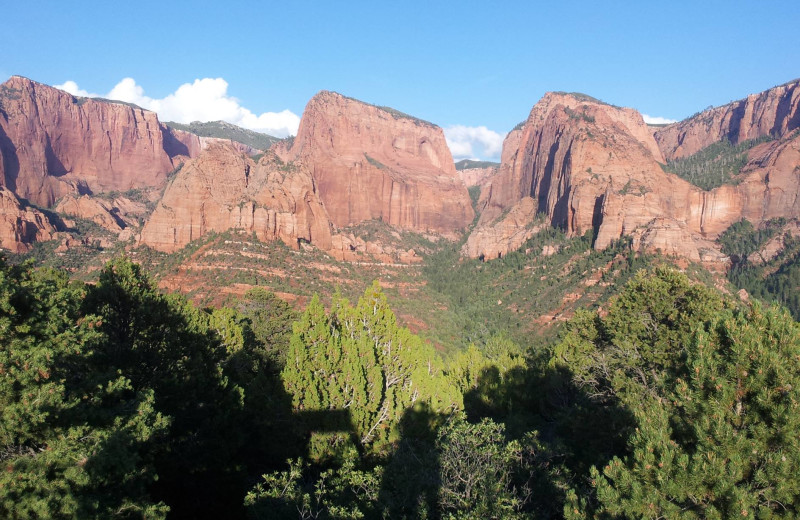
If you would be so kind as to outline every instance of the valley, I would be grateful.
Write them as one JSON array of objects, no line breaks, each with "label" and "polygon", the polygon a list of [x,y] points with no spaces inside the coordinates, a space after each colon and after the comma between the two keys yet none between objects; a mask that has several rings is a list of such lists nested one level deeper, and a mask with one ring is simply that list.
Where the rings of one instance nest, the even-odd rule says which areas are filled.
[{"label": "valley", "polygon": [[800,513],[796,474],[800,364],[800,79],[667,125],[647,125],[640,113],[577,93],[549,92],[533,106],[527,119],[506,135],[500,162],[454,160],[442,129],[413,115],[321,90],[308,102],[296,136],[280,140],[223,122],[170,124],[136,105],[74,95],[15,75],[0,86],[0,452],[0,516],[87,518],[606,518],[793,517]]}]

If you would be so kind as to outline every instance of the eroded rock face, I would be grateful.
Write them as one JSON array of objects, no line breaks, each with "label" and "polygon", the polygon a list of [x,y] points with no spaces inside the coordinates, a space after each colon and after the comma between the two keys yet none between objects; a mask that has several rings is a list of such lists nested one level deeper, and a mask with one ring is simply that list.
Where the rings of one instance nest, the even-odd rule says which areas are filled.
[{"label": "eroded rock face", "polygon": [[50,240],[56,232],[56,228],[43,213],[33,208],[24,206],[18,198],[9,190],[0,185],[0,247],[4,248],[16,253],[27,252],[35,241]]},{"label": "eroded rock face", "polygon": [[[552,225],[562,227],[571,236],[580,235],[591,229],[595,230],[595,248],[602,249],[623,236],[633,236],[635,248],[655,250],[704,262],[721,262],[725,260],[713,240],[738,219],[746,218],[756,225],[773,217],[796,217],[800,211],[800,137],[793,132],[794,116],[770,117],[762,110],[761,121],[768,121],[783,134],[752,149],[740,183],[705,192],[661,168],[665,159],[640,115],[633,110],[614,107],[581,97],[552,93],[546,95],[533,109],[519,136],[507,139],[500,171],[493,179],[485,199],[478,227],[470,236],[464,249],[465,255],[495,258],[518,246],[519,239],[508,241],[509,236],[523,237],[525,233],[513,232],[520,226],[519,211],[524,206],[524,213],[545,214]],[[762,94],[747,99],[784,100],[771,104],[778,112],[794,105],[794,89],[783,85],[774,95]],[[531,199],[536,207],[529,209]]]},{"label": "eroded rock face", "polygon": [[0,145],[4,166],[3,185],[17,195],[41,206],[50,207],[58,199],[66,194],[99,192],[156,186],[163,182],[174,166],[171,158],[165,149],[164,134],[155,113],[121,103],[74,97],[67,93],[15,75],[0,86]]},{"label": "eroded rock face", "polygon": [[467,190],[457,175],[452,158],[441,129],[431,124],[373,106],[330,92],[320,92],[309,102],[304,112],[298,132],[291,149],[276,150],[284,159],[308,168],[334,225],[344,227],[372,219],[381,219],[388,224],[413,231],[449,234],[464,228],[473,220],[473,212]]},{"label": "eroded rock face", "polygon": [[[604,212],[614,212],[614,204],[605,204],[615,195],[631,198],[632,212],[625,212],[628,222],[613,225],[619,229],[607,232],[608,240],[598,238],[599,247],[607,246],[613,234],[617,239],[624,229],[648,222],[662,213],[651,203],[655,192],[676,185],[679,189],[688,190],[689,184],[674,177],[664,186],[666,176],[657,163],[663,159],[649,130],[637,112],[566,94],[548,93],[534,108],[523,127],[505,139],[500,171],[493,179],[486,198],[478,227],[465,245],[465,253],[475,257],[478,252],[490,258],[505,254],[513,243],[501,237],[510,233],[512,228],[506,220],[513,216],[517,205],[533,206],[524,212],[530,214],[545,213],[550,224],[564,228],[569,235],[580,235],[593,228],[602,227]],[[490,226],[505,229],[499,237],[488,230]]]},{"label": "eroded rock face", "polygon": [[61,199],[53,209],[58,212],[70,216],[89,220],[111,232],[119,233],[129,225],[122,217],[118,208],[109,202],[93,198],[87,195],[79,196],[71,194]]},{"label": "eroded rock face", "polygon": [[492,222],[487,222],[473,231],[463,249],[464,254],[473,258],[493,259],[501,257],[505,253],[519,249],[522,244],[541,229],[543,225],[533,225],[536,215],[536,203],[531,197],[525,197],[511,208],[507,215]]},{"label": "eroded rock face", "polygon": [[165,134],[164,143],[165,149],[176,164],[176,158],[181,158],[185,160],[198,156],[202,150],[204,150],[213,144],[224,143],[232,146],[239,151],[248,155],[253,155],[259,152],[251,147],[233,140],[210,137],[199,136],[190,132],[168,127],[162,124],[162,128]]},{"label": "eroded rock face", "polygon": [[302,166],[285,164],[270,151],[257,163],[228,143],[212,143],[195,159],[185,164],[167,188],[163,197],[142,230],[140,242],[161,251],[173,252],[211,231],[220,232],[231,229],[243,230],[255,233],[260,240],[267,241],[279,239],[296,249],[300,240],[305,240],[324,250],[331,248],[331,231],[327,214],[314,188],[310,173]]},{"label": "eroded rock face", "polygon": [[787,238],[795,239],[800,238],[800,222],[793,221],[788,223],[774,236],[763,245],[760,250],[752,253],[747,258],[748,262],[755,265],[761,265],[771,261],[777,257],[779,253],[785,249]]},{"label": "eroded rock face", "polygon": [[468,168],[458,171],[458,176],[464,183],[466,187],[481,186],[482,188],[486,186],[490,183],[493,176],[497,173],[499,168],[495,166],[496,167],[478,168]]},{"label": "eroded rock face", "polygon": [[725,139],[734,144],[766,136],[781,137],[800,127],[800,79],[788,83],[728,104],[720,107],[710,109],[681,122],[670,125],[655,132],[655,138],[666,159],[671,160],[691,155],[710,145]]}]

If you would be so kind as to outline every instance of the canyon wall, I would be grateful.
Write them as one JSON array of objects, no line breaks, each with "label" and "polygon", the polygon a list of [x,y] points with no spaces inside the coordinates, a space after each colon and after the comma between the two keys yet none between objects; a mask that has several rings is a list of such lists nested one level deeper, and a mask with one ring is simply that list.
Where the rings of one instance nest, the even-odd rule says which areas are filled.
[{"label": "canyon wall", "polygon": [[415,231],[451,234],[464,228],[472,221],[474,215],[466,188],[457,175],[453,160],[441,129],[431,124],[394,111],[366,104],[332,92],[320,92],[309,102],[303,114],[298,132],[291,149],[278,153],[288,161],[303,165],[310,170],[321,198],[335,227],[344,227],[372,219],[380,219],[391,225]]},{"label": "canyon wall", "polygon": [[232,229],[252,232],[262,241],[280,240],[296,249],[302,239],[324,250],[331,248],[331,231],[328,217],[315,189],[310,173],[302,167],[284,164],[275,154],[268,152],[257,162],[229,143],[212,143],[196,158],[185,165],[170,183],[154,211],[141,232],[141,243],[166,252],[172,252],[212,231],[220,232]]},{"label": "canyon wall", "polygon": [[50,207],[59,198],[69,193],[88,193],[156,186],[162,183],[175,165],[165,147],[164,131],[155,113],[131,105],[90,98],[77,98],[63,91],[14,75],[0,86],[0,151],[4,165],[2,184],[18,196],[43,207]]},{"label": "canyon wall", "polygon": [[[602,249],[623,236],[633,236],[635,246],[647,250],[657,250],[699,261],[717,262],[725,260],[713,240],[735,221],[745,217],[756,225],[772,217],[798,217],[800,190],[798,179],[800,138],[792,133],[795,115],[769,117],[762,102],[759,119],[779,128],[777,138],[750,150],[740,183],[705,191],[664,170],[665,154],[676,154],[673,148],[662,148],[636,111],[608,105],[583,95],[548,93],[534,108],[517,136],[507,138],[503,152],[503,162],[482,202],[480,222],[464,246],[464,253],[472,257],[495,258],[519,247],[533,232],[534,215],[541,215],[552,225],[562,227],[571,237],[595,230],[595,248]],[[795,100],[794,89],[782,85],[775,94],[764,93],[747,99]],[[780,112],[787,102],[777,101],[769,105]],[[656,132],[665,136],[675,131],[668,127]]]},{"label": "canyon wall", "polygon": [[722,106],[706,110],[685,120],[657,130],[654,134],[656,140],[666,159],[671,160],[691,155],[716,142],[725,139],[734,144],[767,136],[782,137],[800,127],[800,79],[788,83]]}]

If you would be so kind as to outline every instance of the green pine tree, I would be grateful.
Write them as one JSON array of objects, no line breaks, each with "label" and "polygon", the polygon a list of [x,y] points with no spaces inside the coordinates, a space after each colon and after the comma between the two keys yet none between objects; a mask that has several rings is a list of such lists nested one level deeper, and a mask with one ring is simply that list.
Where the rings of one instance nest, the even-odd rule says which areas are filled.
[{"label": "green pine tree", "polygon": [[[748,311],[724,314],[705,330],[701,330],[688,346],[687,371],[668,386],[662,396],[646,399],[636,413],[638,428],[630,440],[631,454],[624,458],[613,458],[601,472],[593,469],[592,476],[599,504],[597,514],[604,518],[673,518],[677,519],[770,518],[796,518],[800,512],[800,438],[797,433],[800,429],[800,327],[786,312],[773,309],[763,310],[756,305]],[[566,508],[569,517],[580,508],[573,496],[573,504]]]}]

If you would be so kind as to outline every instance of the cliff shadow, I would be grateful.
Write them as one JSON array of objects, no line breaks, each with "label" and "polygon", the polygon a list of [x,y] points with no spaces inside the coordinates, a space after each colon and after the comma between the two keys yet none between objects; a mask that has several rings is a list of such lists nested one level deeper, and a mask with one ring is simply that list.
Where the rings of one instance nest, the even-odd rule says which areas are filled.
[{"label": "cliff shadow", "polygon": [[554,172],[555,157],[559,147],[559,142],[558,140],[550,146],[542,177],[538,180],[538,184],[534,181],[531,191],[530,196],[536,199],[538,211],[544,213],[548,213],[548,196],[553,181],[552,177]]},{"label": "cliff shadow", "polygon": [[732,110],[729,129],[727,135],[725,136],[729,143],[734,144],[738,144],[740,140],[739,136],[743,119],[744,119],[747,105],[746,101],[740,101]]},{"label": "cliff shadow", "polygon": [[67,174],[68,170],[54,151],[49,134],[47,134],[45,141],[45,148],[44,152],[47,170],[46,175],[55,177],[59,177]]},{"label": "cliff shadow", "polygon": [[594,247],[595,240],[599,234],[599,229],[602,223],[603,219],[602,209],[605,198],[605,194],[596,198],[594,204],[592,216],[592,220],[593,238],[591,246]]},{"label": "cliff shadow", "polygon": [[770,135],[776,138],[781,137],[781,127],[782,121],[787,120],[786,125],[786,133],[790,132],[800,127],[800,109],[796,109],[794,113],[790,115],[792,104],[792,96],[788,93],[780,98],[776,112],[775,122],[772,129],[770,129]]},{"label": "cliff shadow", "polygon": [[163,149],[171,159],[172,158],[179,155],[190,156],[188,146],[176,138],[171,128],[163,124],[161,126],[163,138]]},{"label": "cliff shadow", "polygon": [[20,166],[15,146],[11,140],[0,125],[0,153],[3,164],[4,180],[4,185],[11,191],[16,193],[16,181],[19,174]]}]

